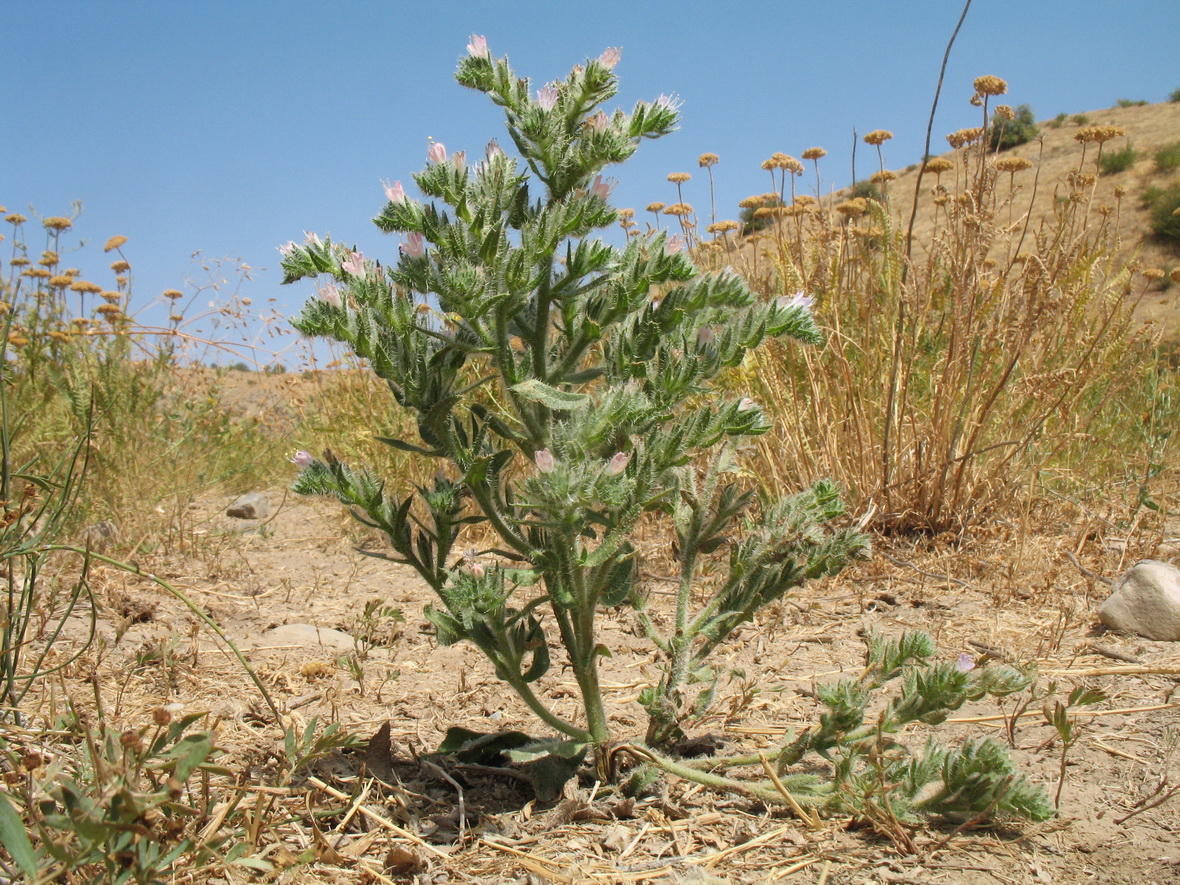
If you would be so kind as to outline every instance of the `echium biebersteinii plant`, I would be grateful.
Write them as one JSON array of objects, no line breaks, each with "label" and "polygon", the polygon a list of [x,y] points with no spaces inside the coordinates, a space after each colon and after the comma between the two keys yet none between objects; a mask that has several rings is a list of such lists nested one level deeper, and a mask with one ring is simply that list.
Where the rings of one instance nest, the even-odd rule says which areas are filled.
[{"label": "echium biebersteinii plant", "polygon": [[[704,659],[756,611],[807,580],[836,572],[865,546],[860,534],[825,527],[842,509],[828,482],[782,500],[734,483],[734,443],[769,429],[762,412],[751,400],[724,396],[713,381],[769,336],[820,342],[806,298],[759,301],[735,272],[699,273],[677,237],[661,232],[615,247],[593,235],[617,221],[602,169],[630,158],[642,140],[668,135],[678,122],[678,102],[665,95],[627,111],[601,108],[616,93],[618,50],[610,49],[535,92],[504,60],[490,56],[484,38],[473,38],[455,76],[502,107],[517,159],[492,143],[478,165],[436,143],[414,181],[427,200],[412,199],[399,181],[389,185],[377,227],[404,237],[396,263],[387,266],[317,237],[283,247],[284,283],[315,276],[331,278],[293,324],[303,333],[344,342],[386,382],[398,404],[416,416],[419,440],[385,440],[441,462],[433,483],[403,496],[366,471],[300,451],[296,492],[336,495],[361,521],[387,534],[397,560],[413,566],[442,602],[426,611],[442,643],[468,640],[481,648],[501,678],[570,746],[605,747],[612,735],[599,683],[599,657],[609,653],[595,632],[601,610],[630,603],[667,663],[661,682],[642,698],[651,716],[649,743],[669,743],[689,711],[685,688],[705,670]],[[671,629],[664,633],[649,614],[632,535],[645,512],[669,515],[676,534],[680,575]],[[557,716],[533,687],[550,667],[550,634],[555,630],[578,684],[584,721]],[[479,522],[493,529],[500,542],[474,557],[458,553],[462,531]],[[705,564],[721,564],[722,581],[700,581]]]}]

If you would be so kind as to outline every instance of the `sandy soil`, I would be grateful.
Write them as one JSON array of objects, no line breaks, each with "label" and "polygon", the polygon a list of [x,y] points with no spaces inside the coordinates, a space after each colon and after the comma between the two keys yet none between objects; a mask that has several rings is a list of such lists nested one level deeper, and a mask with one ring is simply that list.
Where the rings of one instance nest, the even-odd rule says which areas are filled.
[{"label": "sandy soil", "polygon": [[[787,727],[809,723],[817,707],[804,690],[862,664],[861,630],[920,628],[933,633],[945,655],[979,651],[973,640],[1040,667],[1042,684],[1055,680],[1063,692],[1082,683],[1107,690],[1109,700],[1079,719],[1085,733],[1069,757],[1059,817],[1046,825],[1012,825],[960,832],[939,823],[911,834],[918,853],[905,855],[885,838],[836,818],[810,830],[786,811],[670,779],[639,802],[583,779],[555,803],[538,803],[511,777],[434,769],[420,761],[454,724],[479,731],[514,729],[543,734],[522,704],[500,689],[490,667],[473,647],[439,647],[421,613],[431,594],[410,570],[357,552],[383,549],[380,539],[348,521],[332,501],[296,499],[272,489],[270,517],[257,523],[226,518],[227,497],[203,500],[188,511],[169,551],[138,552],[137,562],[190,596],[245,653],[290,724],[335,723],[367,737],[390,722],[394,788],[370,780],[361,813],[328,835],[335,853],[320,851],[318,863],[295,863],[298,854],[318,843],[298,820],[273,826],[267,836],[283,882],[367,882],[366,863],[403,882],[954,882],[1163,883],[1180,876],[1180,798],[1147,807],[1180,780],[1180,650],[1173,644],[1100,633],[1093,613],[1109,588],[1080,572],[1064,554],[1075,551],[1085,569],[1109,577],[1140,557],[1175,558],[1180,551],[1164,532],[1137,531],[1129,541],[1095,513],[1030,514],[1028,525],[997,523],[963,546],[940,542],[878,544],[874,558],[763,613],[719,653],[718,663],[739,673],[720,690],[712,715],[691,731],[719,735],[727,752],[768,750]],[[84,705],[89,673],[98,673],[110,720],[137,724],[157,705],[180,703],[188,711],[209,711],[227,766],[263,781],[273,775],[282,731],[226,646],[155,582],[99,567],[94,580],[102,603],[99,644],[68,672],[61,687]],[[622,610],[605,616],[603,637],[615,655],[604,662],[604,679],[614,726],[622,738],[641,737],[645,717],[635,701],[640,687],[658,677],[657,663]],[[303,623],[363,634],[362,611],[372,597],[402,609],[405,621],[376,624],[361,686],[336,660],[347,651],[314,643],[270,643],[265,632],[277,625]],[[339,824],[361,779],[363,755],[335,754],[310,769],[317,781],[298,780],[291,808],[339,809]],[[1061,747],[1035,704],[1015,729],[1015,757],[1032,778],[1056,790]],[[946,737],[1002,736],[1013,701],[962,710],[946,729]],[[540,691],[560,712],[573,712],[575,687],[571,674],[556,663]],[[658,539],[650,537],[652,571],[658,582]],[[1113,651],[1140,663],[1110,659]]]}]

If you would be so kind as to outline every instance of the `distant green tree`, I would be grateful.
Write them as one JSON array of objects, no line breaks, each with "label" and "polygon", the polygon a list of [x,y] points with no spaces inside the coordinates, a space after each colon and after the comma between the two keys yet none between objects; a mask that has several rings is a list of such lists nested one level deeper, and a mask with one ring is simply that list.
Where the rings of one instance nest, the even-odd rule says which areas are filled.
[{"label": "distant green tree", "polygon": [[1006,150],[1028,142],[1038,137],[1040,132],[1036,124],[1033,109],[1027,104],[1022,104],[1015,111],[1015,119],[1008,119],[998,114],[993,113],[989,136],[989,145],[992,150]]}]

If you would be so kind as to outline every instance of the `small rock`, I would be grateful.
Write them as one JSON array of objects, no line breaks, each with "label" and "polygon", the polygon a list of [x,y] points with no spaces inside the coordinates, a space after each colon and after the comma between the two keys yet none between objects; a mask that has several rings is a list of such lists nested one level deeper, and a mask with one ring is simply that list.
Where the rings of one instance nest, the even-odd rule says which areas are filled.
[{"label": "small rock", "polygon": [[1180,641],[1180,570],[1169,564],[1153,560],[1140,560],[1118,580],[1110,597],[1102,603],[1098,613],[1100,621],[1108,627],[1136,634],[1153,640]]},{"label": "small rock", "polygon": [[268,499],[264,494],[257,492],[252,492],[243,495],[233,502],[226,511],[226,516],[242,519],[260,519],[265,518],[268,512]]},{"label": "small rock", "polygon": [[354,638],[347,633],[335,629],[307,624],[288,624],[272,628],[261,635],[261,642],[265,645],[290,645],[306,647],[322,647],[340,649],[353,649],[355,645]]},{"label": "small rock", "polygon": [[84,531],[82,537],[83,543],[86,548],[100,553],[104,551],[113,543],[117,542],[120,535],[118,527],[112,521],[104,520],[87,527]]}]

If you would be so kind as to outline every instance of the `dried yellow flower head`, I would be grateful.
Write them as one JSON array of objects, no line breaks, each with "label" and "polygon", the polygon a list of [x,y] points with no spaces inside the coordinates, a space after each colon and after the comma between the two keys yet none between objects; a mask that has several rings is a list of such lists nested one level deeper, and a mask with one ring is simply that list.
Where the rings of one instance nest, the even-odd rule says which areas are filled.
[{"label": "dried yellow flower head", "polygon": [[1172,269],[1169,275],[1171,281],[1176,283],[1180,283],[1180,267]]},{"label": "dried yellow flower head", "polygon": [[1120,199],[1126,195],[1127,191],[1126,186],[1122,185],[1118,185],[1114,190],[1114,194],[1116,198]]},{"label": "dried yellow flower head", "polygon": [[126,272],[130,268],[130,264],[125,260],[121,259],[114,262],[112,262],[110,266],[111,270],[118,274]]},{"label": "dried yellow flower head", "polygon": [[882,144],[893,137],[892,132],[885,130],[872,130],[863,137],[864,142],[869,144],[878,146]]},{"label": "dried yellow flower head", "polygon": [[816,198],[810,195],[804,195],[797,195],[794,200],[795,204],[806,207],[814,205],[818,202]]},{"label": "dried yellow flower head", "polygon": [[1007,93],[1007,82],[997,76],[989,75],[984,75],[973,80],[973,87],[978,94],[985,95],[1002,95]]},{"label": "dried yellow flower head", "polygon": [[52,216],[44,219],[42,223],[45,228],[55,230],[60,232],[68,229],[72,227],[72,222],[66,218],[58,216]]},{"label": "dried yellow flower head", "polygon": [[869,177],[871,182],[879,184],[887,183],[896,179],[897,175],[893,171],[887,170],[881,170],[874,173]]},{"label": "dried yellow flower head", "polygon": [[702,153],[698,159],[699,167],[711,167],[719,162],[719,158],[717,154],[713,153]]},{"label": "dried yellow flower head", "polygon": [[104,252],[109,252],[120,247],[127,242],[127,237],[122,235],[115,235],[108,239],[104,247]]},{"label": "dried yellow flower head", "polygon": [[664,209],[666,204],[662,202],[652,202],[646,206],[646,211],[650,212],[657,213]]},{"label": "dried yellow flower head", "polygon": [[773,192],[767,192],[760,195],[760,199],[763,204],[771,204],[780,201],[780,194]]},{"label": "dried yellow flower head", "polygon": [[102,287],[92,282],[83,280],[79,280],[71,283],[69,287],[72,291],[83,293],[89,293],[93,294],[103,292]]},{"label": "dried yellow flower head", "polygon": [[19,334],[14,333],[10,333],[8,340],[8,342],[12,347],[20,349],[30,343],[28,339]]},{"label": "dried yellow flower head", "polygon": [[48,337],[61,343],[68,343],[70,336],[64,332],[57,330],[53,330],[48,333]]},{"label": "dried yellow flower head", "polygon": [[675,183],[680,183],[687,182],[691,177],[690,173],[678,172],[668,174],[667,181]]},{"label": "dried yellow flower head", "polygon": [[981,138],[984,131],[982,127],[972,127],[958,130],[946,136],[948,142],[953,148],[958,149],[973,143]]},{"label": "dried yellow flower head", "polygon": [[96,312],[100,313],[109,320],[113,320],[122,313],[117,305],[109,303],[105,303],[100,305],[96,308]]},{"label": "dried yellow flower head", "polygon": [[1031,160],[1022,157],[1008,156],[998,158],[995,162],[995,167],[998,171],[1012,174],[1032,168],[1033,164]]},{"label": "dried yellow flower head", "polygon": [[761,206],[755,210],[753,214],[755,218],[764,218],[774,216],[774,211],[771,207]]},{"label": "dried yellow flower head", "polygon": [[826,156],[826,150],[821,147],[811,147],[802,152],[802,158],[805,160],[814,161]]},{"label": "dried yellow flower head", "polygon": [[4,221],[17,225],[24,223],[27,219],[26,217],[18,213],[7,214]]},{"label": "dried yellow flower head", "polygon": [[63,288],[69,286],[73,280],[70,276],[62,274],[49,277],[48,284],[52,287],[58,287]]},{"label": "dried yellow flower head", "polygon": [[57,265],[60,260],[58,254],[52,251],[46,251],[42,253],[41,258],[38,263],[45,267],[52,267]]},{"label": "dried yellow flower head", "polygon": [[740,208],[756,208],[762,205],[763,202],[761,196],[750,196],[741,200],[738,204]]},{"label": "dried yellow flower head", "polygon": [[183,297],[183,293],[178,290],[172,289],[167,289],[162,293],[164,298],[175,300]]},{"label": "dried yellow flower head", "polygon": [[663,211],[663,215],[686,216],[692,213],[692,205],[685,203],[676,203],[666,207]]},{"label": "dried yellow flower head", "polygon": [[616,211],[619,218],[624,219],[630,219],[634,217],[634,208],[623,208]]},{"label": "dried yellow flower head", "polygon": [[1097,143],[1101,144],[1118,137],[1125,135],[1125,130],[1121,127],[1109,125],[1081,127],[1075,134],[1074,139],[1082,143]]},{"label": "dried yellow flower head", "polygon": [[923,174],[934,174],[937,176],[954,169],[954,163],[949,159],[942,157],[934,157],[927,161]]},{"label": "dried yellow flower head", "polygon": [[22,256],[17,256],[10,260],[10,264],[13,266],[25,266],[29,264],[29,259]]},{"label": "dried yellow flower head", "polygon": [[867,211],[867,202],[865,198],[861,197],[857,197],[843,202],[835,206],[835,210],[839,213],[848,217],[857,217],[863,214]]},{"label": "dried yellow flower head", "polygon": [[1142,275],[1149,281],[1153,281],[1161,279],[1165,276],[1165,270],[1158,268],[1149,268],[1142,271]]},{"label": "dried yellow flower head", "polygon": [[122,300],[122,293],[110,290],[105,290],[100,293],[100,297],[104,300],[110,303],[115,303]]},{"label": "dried yellow flower head", "polygon": [[[50,277],[52,273],[48,270],[43,268],[29,268],[22,272],[22,276],[44,279]],[[66,278],[66,282],[68,283],[68,278]]]},{"label": "dried yellow flower head", "polygon": [[1010,105],[998,105],[995,109],[995,116],[1001,119],[1008,120],[1014,120],[1016,116],[1015,110]]}]

